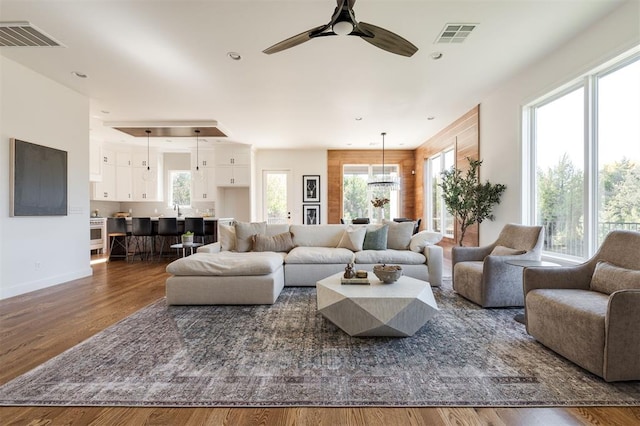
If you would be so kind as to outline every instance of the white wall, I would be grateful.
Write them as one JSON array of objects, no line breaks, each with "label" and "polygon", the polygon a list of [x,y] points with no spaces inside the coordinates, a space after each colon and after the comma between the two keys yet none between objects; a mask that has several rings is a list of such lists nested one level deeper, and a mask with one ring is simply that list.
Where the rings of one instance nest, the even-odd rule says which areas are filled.
[{"label": "white wall", "polygon": [[484,160],[481,172],[481,179],[506,184],[507,188],[500,205],[493,210],[497,220],[482,222],[480,232],[480,246],[493,242],[504,225],[510,222],[521,223],[523,214],[521,206],[522,188],[521,170],[523,166],[522,162],[521,111],[523,106],[550,91],[582,75],[591,69],[627,51],[640,43],[640,2],[634,0],[624,4],[610,15],[546,57],[533,64],[524,71],[503,84],[489,96],[480,102],[480,158]]},{"label": "white wall", "polygon": [[303,175],[320,175],[320,201],[321,224],[327,224],[327,190],[328,186],[327,175],[327,150],[300,150],[257,150],[254,157],[255,185],[255,195],[253,199],[255,206],[255,216],[252,220],[264,220],[263,213],[262,187],[263,183],[262,175],[264,170],[290,170],[292,179],[290,199],[291,213],[291,223],[302,224],[302,196],[303,192],[302,185]]},{"label": "white wall", "polygon": [[[5,298],[91,275],[89,241],[89,99],[38,74],[0,55],[0,298]],[[68,155],[68,198],[69,214],[65,216],[35,217],[10,217],[10,137],[67,151]]]}]

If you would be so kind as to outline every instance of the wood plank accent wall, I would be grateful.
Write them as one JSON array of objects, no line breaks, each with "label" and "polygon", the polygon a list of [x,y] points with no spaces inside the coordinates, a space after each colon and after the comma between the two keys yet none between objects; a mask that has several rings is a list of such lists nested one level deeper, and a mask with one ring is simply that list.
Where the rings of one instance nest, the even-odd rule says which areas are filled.
[{"label": "wood plank accent wall", "polygon": [[[475,159],[479,159],[479,120],[480,106],[478,105],[427,141],[415,150],[415,212],[409,217],[424,217],[424,206],[425,198],[428,194],[428,189],[424,187],[424,164],[427,159],[452,146],[456,147],[455,166],[462,170],[466,170],[468,166],[467,156]],[[463,243],[468,246],[477,246],[479,242],[478,226],[474,225],[468,229]],[[456,226],[455,235],[456,242],[460,231]],[[447,239],[449,244],[455,241]],[[425,223],[420,228],[425,229]]]},{"label": "wood plank accent wall", "polygon": [[[327,172],[328,180],[328,223],[339,223],[342,216],[343,182],[343,165],[358,164],[381,164],[382,152],[381,150],[328,150],[328,168]],[[415,169],[415,156],[413,150],[391,150],[385,149],[385,165],[398,164],[401,179],[400,200],[400,211],[402,217],[413,217],[416,211],[415,196],[416,192],[414,187],[415,181],[412,173]]]}]

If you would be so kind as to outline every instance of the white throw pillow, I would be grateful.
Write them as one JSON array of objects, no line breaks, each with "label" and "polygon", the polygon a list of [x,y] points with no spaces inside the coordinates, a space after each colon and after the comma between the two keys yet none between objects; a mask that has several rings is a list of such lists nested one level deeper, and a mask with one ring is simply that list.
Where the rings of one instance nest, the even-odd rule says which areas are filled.
[{"label": "white throw pillow", "polygon": [[218,228],[219,235],[218,236],[221,247],[220,251],[231,251],[235,250],[236,246],[236,236],[235,225],[230,225],[220,224]]},{"label": "white throw pillow", "polygon": [[387,248],[398,250],[405,250],[409,249],[409,245],[412,237],[415,224],[413,221],[405,222],[399,222],[384,220],[383,223],[389,225],[387,241]]},{"label": "white throw pillow", "polygon": [[366,227],[350,227],[345,229],[341,239],[337,247],[340,248],[345,248],[355,252],[363,250],[363,244],[366,233]]},{"label": "white throw pillow", "polygon": [[254,222],[250,223],[244,222],[238,222],[236,225],[236,251],[241,252],[246,252],[251,251],[252,245],[252,236],[258,234],[266,234],[266,222]]},{"label": "white throw pillow", "polygon": [[410,250],[417,252],[423,252],[425,247],[429,245],[434,245],[441,241],[444,236],[440,233],[429,231],[421,231],[411,237],[410,246]]}]

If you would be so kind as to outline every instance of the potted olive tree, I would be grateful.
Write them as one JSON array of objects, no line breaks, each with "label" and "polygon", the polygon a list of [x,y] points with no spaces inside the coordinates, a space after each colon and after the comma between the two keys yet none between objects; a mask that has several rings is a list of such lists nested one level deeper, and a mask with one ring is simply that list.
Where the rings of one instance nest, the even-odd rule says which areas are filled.
[{"label": "potted olive tree", "polygon": [[443,191],[443,201],[448,212],[452,214],[460,225],[460,234],[458,243],[461,247],[468,227],[476,223],[481,223],[486,219],[493,220],[492,210],[495,204],[499,204],[502,193],[506,190],[506,186],[502,184],[481,183],[478,176],[478,168],[482,164],[482,160],[474,160],[468,157],[469,167],[466,173],[454,167],[441,173],[442,180],[439,185]]}]

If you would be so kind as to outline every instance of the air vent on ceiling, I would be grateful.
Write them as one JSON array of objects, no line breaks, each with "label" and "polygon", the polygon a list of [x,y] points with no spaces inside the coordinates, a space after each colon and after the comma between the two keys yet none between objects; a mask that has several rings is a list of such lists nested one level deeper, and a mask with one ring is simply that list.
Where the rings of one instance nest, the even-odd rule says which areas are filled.
[{"label": "air vent on ceiling", "polygon": [[458,23],[449,23],[444,26],[444,28],[436,39],[436,43],[462,43],[477,26],[479,24],[471,23],[460,24]]},{"label": "air vent on ceiling", "polygon": [[62,47],[63,45],[44,33],[40,30],[32,25],[28,22],[0,22],[0,47]]}]

